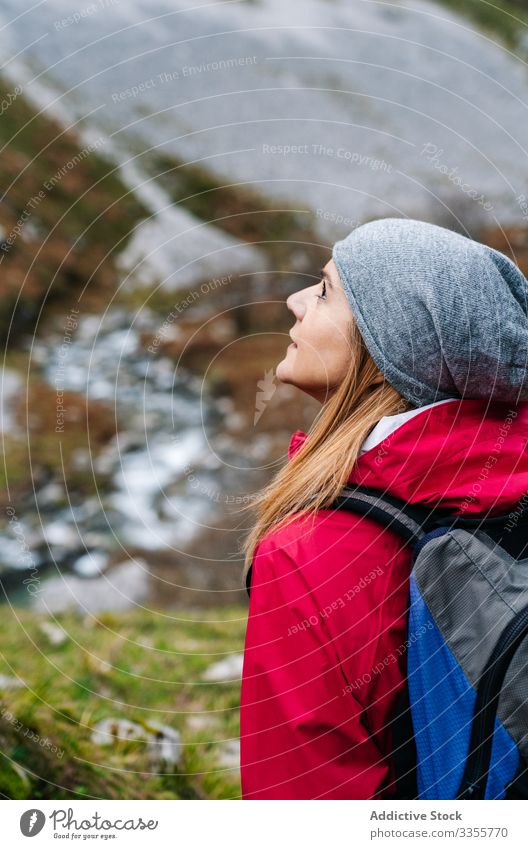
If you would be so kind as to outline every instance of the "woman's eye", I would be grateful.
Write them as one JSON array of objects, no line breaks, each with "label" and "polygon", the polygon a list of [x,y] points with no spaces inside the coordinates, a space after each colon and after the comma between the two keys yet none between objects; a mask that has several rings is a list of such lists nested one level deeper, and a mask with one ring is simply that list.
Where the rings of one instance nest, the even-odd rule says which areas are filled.
[{"label": "woman's eye", "polygon": [[317,298],[322,299],[326,299],[326,283],[324,280],[322,286],[323,284],[322,294],[318,294],[317,297]]}]

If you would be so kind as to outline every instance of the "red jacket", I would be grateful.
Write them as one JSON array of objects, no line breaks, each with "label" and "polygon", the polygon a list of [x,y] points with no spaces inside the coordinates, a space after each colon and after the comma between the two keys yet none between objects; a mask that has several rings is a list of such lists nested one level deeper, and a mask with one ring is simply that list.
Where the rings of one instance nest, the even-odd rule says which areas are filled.
[{"label": "red jacket", "polygon": [[[370,518],[339,511],[319,510],[313,530],[300,532],[298,520],[262,539],[254,555],[241,691],[241,778],[243,799],[352,799],[387,798],[392,775],[389,721],[405,676],[406,611],[410,554],[398,535]],[[528,489],[528,403],[521,404],[509,415],[509,407],[476,400],[453,400],[418,413],[357,459],[348,482],[380,488],[410,502],[433,503],[441,496],[441,506],[452,508],[454,513],[491,511],[492,515],[509,512]],[[298,429],[291,437],[289,459],[308,435]]]}]

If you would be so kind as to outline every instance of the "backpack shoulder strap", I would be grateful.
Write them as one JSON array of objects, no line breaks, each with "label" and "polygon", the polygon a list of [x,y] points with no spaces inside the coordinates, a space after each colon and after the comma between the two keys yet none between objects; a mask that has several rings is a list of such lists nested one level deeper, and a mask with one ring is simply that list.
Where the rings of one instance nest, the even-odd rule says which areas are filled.
[{"label": "backpack shoulder strap", "polygon": [[[337,509],[343,509],[371,517],[400,535],[404,541],[414,547],[425,537],[434,518],[436,520],[440,511],[434,511],[423,506],[410,504],[395,497],[371,488],[358,486],[353,488],[347,486],[333,503]],[[392,736],[392,744],[393,784],[388,795],[390,799],[416,799],[418,795],[417,776],[417,755],[407,682],[406,681],[396,701],[390,724]]]},{"label": "backpack shoulder strap", "polygon": [[[371,487],[359,486],[346,486],[327,509],[338,509],[369,516],[399,534],[405,542],[413,546],[423,538],[433,525],[453,515],[448,509],[408,503],[401,499]],[[252,565],[246,575],[245,585],[248,596],[250,595]]]},{"label": "backpack shoulder strap", "polygon": [[451,508],[408,503],[394,496],[369,487],[357,487],[345,487],[333,503],[333,507],[367,515],[377,520],[382,524],[391,528],[414,547],[424,543],[432,531],[459,529],[464,529],[470,532],[483,531],[517,560],[528,555],[528,493],[522,496],[516,509],[508,513],[491,516],[487,513],[469,514],[454,513]]},{"label": "backpack shoulder strap", "polygon": [[407,542],[414,545],[422,539],[433,525],[437,523],[439,518],[446,518],[453,513],[443,508],[438,508],[408,503],[394,496],[370,487],[364,486],[350,487],[346,486],[334,501],[330,508],[343,509],[371,517],[397,533]]}]

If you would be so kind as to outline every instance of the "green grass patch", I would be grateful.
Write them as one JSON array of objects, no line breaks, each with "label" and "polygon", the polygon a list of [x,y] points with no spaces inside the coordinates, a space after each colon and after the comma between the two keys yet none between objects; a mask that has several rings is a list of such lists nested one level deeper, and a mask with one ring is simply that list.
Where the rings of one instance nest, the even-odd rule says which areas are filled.
[{"label": "green grass patch", "polygon": [[528,26],[528,12],[524,0],[494,0],[490,3],[485,0],[447,0],[438,0],[441,4],[466,17],[480,28],[492,35],[497,35],[503,39],[508,46],[515,49],[519,46],[521,35],[523,31],[523,26]]},{"label": "green grass patch", "polygon": [[[0,676],[21,677],[26,686],[18,689],[0,688],[0,794],[8,798],[182,799],[187,798],[227,799],[240,797],[239,770],[224,767],[219,760],[223,742],[238,738],[240,682],[206,683],[200,680],[205,668],[227,655],[242,652],[247,611],[244,607],[228,607],[216,610],[181,612],[136,611],[83,619],[66,614],[55,619],[69,635],[64,643],[54,647],[39,629],[45,617],[4,607],[0,623]],[[108,746],[95,745],[91,739],[92,728],[100,719],[123,718],[147,727],[150,721],[160,722],[180,731],[184,754],[180,766],[161,775],[151,768],[143,743],[136,741],[118,741]]]}]

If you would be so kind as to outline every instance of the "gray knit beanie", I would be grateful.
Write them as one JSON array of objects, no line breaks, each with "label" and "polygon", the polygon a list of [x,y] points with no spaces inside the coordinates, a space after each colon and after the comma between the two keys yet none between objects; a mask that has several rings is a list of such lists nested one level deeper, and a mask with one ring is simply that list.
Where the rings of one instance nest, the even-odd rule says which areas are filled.
[{"label": "gray knit beanie", "polygon": [[415,407],[448,398],[483,398],[515,404],[528,398],[528,281],[513,261],[500,252],[442,227],[415,220],[387,218],[362,225],[334,245],[332,255],[360,332],[372,357],[389,382]]}]

